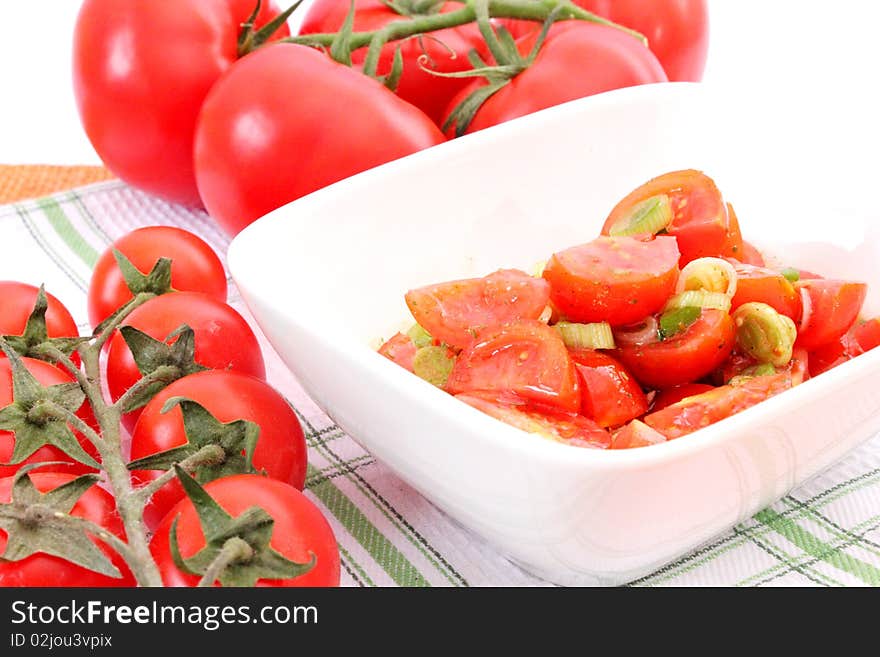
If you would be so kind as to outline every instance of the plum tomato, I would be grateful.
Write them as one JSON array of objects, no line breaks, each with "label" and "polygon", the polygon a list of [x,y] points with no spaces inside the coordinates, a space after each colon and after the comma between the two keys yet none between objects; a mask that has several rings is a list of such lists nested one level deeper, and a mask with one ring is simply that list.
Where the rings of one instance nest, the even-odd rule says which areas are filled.
[{"label": "plum tomato", "polygon": [[623,365],[609,355],[595,350],[573,349],[570,354],[578,372],[581,394],[581,414],[592,419],[603,428],[616,427],[642,415],[648,410],[648,403],[645,395],[638,383],[629,373]]},{"label": "plum tomato", "polygon": [[479,331],[458,357],[447,382],[447,391],[454,395],[467,392],[512,392],[530,401],[539,402],[574,414],[580,409],[580,395],[576,370],[563,341],[556,330],[537,320],[519,320],[502,326],[490,327]]},{"label": "plum tomato", "polygon": [[[239,419],[253,422],[261,428],[253,457],[253,466],[258,471],[264,471],[267,476],[289,484],[301,490],[305,482],[307,462],[307,447],[302,429],[295,413],[284,397],[262,380],[235,372],[222,370],[210,370],[189,375],[172,383],[158,393],[144,408],[139,417],[131,438],[131,460],[139,459],[186,444],[187,438],[180,406],[163,413],[162,408],[169,399],[180,397],[197,402],[222,423],[228,423]],[[155,528],[171,507],[185,496],[179,481],[175,479],[156,493],[145,509],[144,519],[148,527]],[[155,470],[133,472],[133,479],[139,483],[146,483],[160,476],[163,472]]]},{"label": "plum tomato", "polygon": [[798,336],[795,344],[807,350],[811,351],[840,339],[853,325],[858,316],[867,293],[867,285],[859,282],[825,279],[798,280],[794,285],[801,295],[803,308],[802,314],[798,327]]},{"label": "plum tomato", "polygon": [[99,258],[93,271],[88,291],[88,311],[91,324],[95,327],[133,297],[114,256],[114,250],[118,250],[143,274],[148,274],[160,258],[172,259],[171,284],[173,290],[201,292],[224,303],[227,298],[227,280],[222,263],[211,247],[195,234],[173,226],[149,226],[132,231],[117,239]]},{"label": "plum tomato", "polygon": [[460,348],[470,343],[475,333],[481,329],[522,319],[538,319],[548,304],[550,293],[550,287],[547,282],[518,270],[500,270],[485,277],[453,281],[411,290],[405,295],[406,303],[417,322],[434,338],[448,345]]},{"label": "plum tomato", "polygon": [[558,411],[543,405],[535,405],[515,400],[512,396],[498,397],[485,393],[472,392],[457,394],[456,398],[484,413],[526,432],[540,435],[545,438],[571,446],[605,449],[610,446],[611,439],[609,433],[592,420],[581,415]]},{"label": "plum tomato", "polygon": [[674,238],[661,236],[649,241],[643,241],[630,237],[600,237],[589,243],[564,250],[553,255],[544,269],[543,276],[550,284],[552,303],[566,319],[576,322],[608,322],[613,326],[623,326],[640,320],[660,310],[674,291],[679,272],[679,252]]},{"label": "plum tomato", "polygon": [[[0,560],[0,587],[131,587],[135,585],[134,579],[122,558],[105,544],[97,539],[92,539],[122,574],[120,579],[95,572],[59,557],[39,552],[18,561]],[[98,485],[93,485],[75,503],[69,513],[75,517],[84,518],[105,528],[120,538],[124,538],[124,531],[113,497]],[[43,493],[53,490],[73,480],[75,474],[37,471],[28,474],[37,490]],[[10,503],[13,480],[12,476],[0,479],[0,503]],[[6,549],[7,533],[0,528],[0,554]]]},{"label": "plum tomato", "polygon": [[602,234],[609,235],[614,227],[631,215],[633,208],[649,198],[664,195],[669,199],[672,211],[672,219],[666,231],[676,238],[681,256],[681,267],[699,257],[720,257],[733,250],[738,224],[732,231],[726,204],[714,181],[703,173],[695,170],[683,170],[664,174],[647,182],[630,193],[613,208],[602,229]]},{"label": "plum tomato", "polygon": [[645,423],[671,440],[693,432],[739,412],[792,387],[792,376],[786,372],[773,375],[753,377],[737,385],[725,385],[703,393],[688,397],[676,403],[645,416]]},{"label": "plum tomato", "polygon": [[698,319],[683,330],[663,340],[658,335],[650,341],[633,343],[623,339],[618,339],[618,349],[613,353],[636,378],[643,385],[660,389],[697,381],[719,367],[729,356],[735,344],[735,329],[733,321],[727,312],[716,309],[702,309]]},{"label": "plum tomato", "polygon": [[[153,298],[133,311],[123,322],[123,326],[133,326],[156,340],[164,341],[183,324],[194,330],[196,363],[210,369],[226,369],[261,378],[265,378],[265,366],[256,336],[242,316],[230,306],[204,294],[192,292],[174,292]],[[142,376],[128,346],[120,332],[112,337],[107,359],[107,384],[112,399],[117,400]],[[133,428],[141,409],[124,415],[123,422],[129,430]]]},{"label": "plum tomato", "polygon": [[802,308],[801,296],[792,283],[781,274],[771,269],[744,264],[735,264],[734,268],[737,275],[737,289],[732,301],[731,313],[743,304],[751,302],[762,302],[772,307],[781,314],[790,317],[796,324],[800,319]]},{"label": "plum tomato", "polygon": [[[288,559],[297,563],[308,563],[314,554],[316,562],[310,571],[291,579],[261,579],[257,581],[257,587],[323,587],[338,586],[340,582],[340,554],[332,529],[320,510],[301,492],[292,486],[279,481],[257,475],[235,475],[215,480],[205,485],[205,490],[230,516],[237,517],[252,507],[260,507],[274,519],[269,546]],[[205,539],[195,507],[189,499],[185,498],[169,511],[154,534],[150,546],[165,585],[175,587],[191,587],[196,585],[200,578],[181,571],[173,561],[170,544],[170,533],[173,523],[177,521],[177,538],[181,556],[185,559],[190,558],[205,546]]]}]

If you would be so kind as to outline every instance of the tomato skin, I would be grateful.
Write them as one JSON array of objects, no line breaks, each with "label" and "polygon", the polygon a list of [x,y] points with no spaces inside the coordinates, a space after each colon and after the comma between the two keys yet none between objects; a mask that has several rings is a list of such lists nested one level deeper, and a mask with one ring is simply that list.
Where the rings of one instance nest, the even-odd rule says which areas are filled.
[{"label": "tomato skin", "polygon": [[[157,394],[144,408],[137,421],[131,440],[131,460],[138,459],[186,444],[187,440],[180,408],[176,407],[165,413],[160,412],[167,400],[179,396],[198,402],[220,421],[226,423],[241,419],[255,422],[261,428],[252,464],[257,471],[265,471],[268,477],[290,484],[301,491],[304,485],[307,465],[307,448],[304,435],[296,414],[284,398],[268,384],[257,378],[223,370],[211,370],[190,375],[174,382]],[[149,528],[155,528],[174,504],[184,497],[184,492],[176,479],[156,493],[145,509],[144,520]],[[132,471],[133,479],[139,483],[146,483],[160,476],[162,471]]]},{"label": "tomato skin", "polygon": [[766,263],[764,258],[758,249],[748,242],[744,240],[740,254],[735,258],[740,262],[744,264],[760,267],[764,267]]},{"label": "tomato skin", "polygon": [[648,403],[645,395],[638,383],[626,370],[624,366],[609,355],[594,350],[576,349],[569,352],[578,372],[581,392],[581,414],[592,419],[603,428],[616,427],[642,415],[648,410]]},{"label": "tomato skin", "polygon": [[227,299],[227,285],[225,272],[222,263],[211,247],[195,234],[172,226],[151,226],[134,230],[121,237],[105,250],[99,258],[93,271],[88,291],[88,311],[91,325],[95,327],[133,297],[125,282],[114,256],[114,250],[121,251],[141,273],[148,274],[160,258],[170,258],[172,262],[172,289],[179,291],[202,292],[222,302]]},{"label": "tomato skin", "polygon": [[[249,0],[179,0],[171,3],[151,0],[85,0],[80,9],[74,32],[73,63],[74,90],[81,121],[91,143],[107,167],[126,182],[172,201],[190,205],[201,205],[193,168],[193,140],[198,112],[211,86],[237,59],[237,40],[241,24],[249,17],[256,3]],[[261,26],[280,13],[273,2],[264,2],[256,23]],[[273,38],[290,35],[286,25]]]},{"label": "tomato skin", "polygon": [[622,345],[613,353],[636,378],[643,385],[660,389],[697,381],[715,370],[728,358],[735,344],[735,326],[729,314],[721,310],[703,309],[699,318],[684,331],[665,340],[641,345]]},{"label": "tomato skin", "polygon": [[[195,362],[211,369],[230,370],[264,379],[265,367],[257,339],[247,322],[231,307],[203,294],[192,292],[175,292],[153,298],[132,312],[122,324],[132,326],[159,340],[165,340],[169,334],[185,323],[194,330],[195,337]],[[117,332],[112,338],[107,360],[107,382],[111,397],[115,401],[140,379],[141,375],[122,334]],[[129,430],[133,428],[141,409],[124,415],[123,422]]]},{"label": "tomato skin", "polygon": [[681,401],[686,398],[713,390],[714,386],[708,384],[696,383],[686,383],[668,388],[659,392],[654,399],[651,409],[652,412],[656,412]]},{"label": "tomato skin", "polygon": [[858,322],[842,337],[838,340],[824,345],[811,352],[809,362],[811,375],[816,376],[874,348],[880,345],[880,317],[864,322]]},{"label": "tomato skin", "polygon": [[[232,236],[255,220],[288,202],[360,172],[445,141],[443,136],[428,116],[396,96],[378,82],[336,62],[314,49],[293,44],[273,44],[244,57],[217,82],[204,102],[196,130],[195,156],[197,185],[208,212]],[[357,108],[357,119],[352,121],[351,108]]]},{"label": "tomato skin", "polygon": [[490,327],[478,332],[472,343],[461,352],[448,379],[446,390],[454,395],[473,392],[514,393],[529,401],[537,402],[575,414],[580,409],[580,395],[576,369],[558,332],[540,321],[532,320],[520,320],[500,327]]},{"label": "tomato skin", "polygon": [[475,332],[487,327],[508,323],[521,319],[537,319],[545,309],[550,297],[550,287],[547,282],[518,270],[500,270],[482,278],[458,280],[411,290],[405,296],[406,303],[417,322],[434,338],[451,346],[462,348],[472,341]]},{"label": "tomato skin", "polygon": [[388,340],[379,348],[378,353],[399,365],[410,372],[414,372],[414,360],[417,348],[410,337],[399,332]]},{"label": "tomato skin", "polygon": [[861,349],[865,352],[880,346],[880,317],[878,317],[867,321],[858,323],[851,328],[851,333]]},{"label": "tomato skin", "polygon": [[[7,561],[0,559],[0,587],[130,587],[135,585],[135,580],[121,557],[103,543],[93,538],[95,542],[122,574],[121,579],[105,576],[52,555],[37,553],[19,561]],[[102,526],[117,536],[124,538],[124,530],[111,495],[95,484],[83,494],[70,511],[71,515],[89,520]],[[38,471],[29,473],[32,482],[41,493],[52,490],[74,479],[76,475],[63,473]],[[11,502],[12,477],[0,478],[0,503]],[[0,554],[6,549],[7,533],[0,528]]]},{"label": "tomato skin", "polygon": [[[39,288],[25,283],[14,281],[0,281],[0,336],[11,335],[22,335],[39,293]],[[46,291],[47,309],[45,317],[48,337],[75,337],[79,335],[77,325],[68,309],[52,294]],[[79,364],[79,355],[74,352],[71,356],[75,363]],[[5,353],[0,350],[0,359],[6,359]]]},{"label": "tomato skin", "polygon": [[[581,21],[565,21],[554,25],[534,63],[486,101],[476,113],[465,132],[471,133],[569,101],[615,89],[651,83],[668,81],[664,71],[654,55],[635,38],[615,28]],[[446,118],[469,95],[488,84],[485,78],[478,78],[459,92],[451,101],[445,113]],[[526,35],[517,42],[518,50],[525,55],[531,51],[539,34],[535,32]],[[447,130],[447,136],[454,136],[456,127],[452,126]]]},{"label": "tomato skin", "polygon": [[673,217],[667,232],[676,238],[681,256],[681,267],[692,260],[703,257],[719,257],[731,252],[738,232],[738,220],[732,229],[727,207],[714,181],[703,173],[695,170],[681,170],[667,173],[652,179],[631,192],[612,209],[602,229],[602,235],[609,235],[612,227],[627,216],[635,205],[653,196],[664,194],[668,196],[673,210]]},{"label": "tomato skin", "polygon": [[612,433],[612,438],[611,449],[630,449],[640,447],[645,447],[661,443],[666,441],[666,437],[639,420],[634,419],[625,425]]},{"label": "tomato skin", "polygon": [[457,394],[456,398],[492,417],[529,433],[533,433],[554,441],[577,447],[605,449],[610,446],[611,438],[608,432],[590,419],[578,414],[561,412],[545,406],[532,404],[519,400],[514,396],[497,396],[485,393],[473,392]]},{"label": "tomato skin", "polygon": [[734,267],[737,274],[737,289],[732,301],[731,313],[743,304],[750,302],[761,302],[771,306],[780,313],[789,317],[796,323],[800,321],[802,306],[801,296],[792,283],[785,278],[782,274],[770,269],[737,263]]},{"label": "tomato skin", "polygon": [[642,33],[647,39],[652,52],[656,55],[671,81],[701,81],[705,66],[709,43],[709,14],[707,0],[574,0],[575,4],[601,16]]},{"label": "tomato skin", "polygon": [[[235,517],[254,505],[262,508],[275,519],[270,546],[287,558],[298,563],[308,563],[313,552],[317,559],[315,566],[308,573],[292,579],[282,580],[258,580],[257,587],[336,587],[340,581],[340,560],[338,547],[331,527],[318,508],[301,492],[288,484],[257,475],[236,475],[209,482],[204,488],[226,512]],[[166,586],[181,587],[194,587],[200,578],[180,571],[171,557],[169,536],[172,523],[178,517],[178,542],[182,558],[190,558],[206,544],[195,509],[188,498],[180,501],[165,517],[151,540],[150,548]]]},{"label": "tomato skin", "polygon": [[[469,51],[474,48],[483,49],[485,45],[475,24],[435,31],[425,38],[390,42],[382,49],[377,69],[378,75],[386,75],[390,72],[395,52],[399,47],[403,61],[403,72],[395,92],[398,96],[422,110],[435,122],[439,123],[449,102],[458,91],[472,82],[470,78],[443,78],[424,71],[423,66],[441,73],[452,73],[472,69],[467,57]],[[349,11],[349,3],[336,0],[317,0],[311,4],[300,29],[300,34],[337,32],[341,27]],[[407,20],[407,16],[399,14],[380,0],[355,0],[354,31],[375,31],[392,22]],[[367,52],[365,47],[352,52],[352,60],[355,65],[362,66]],[[442,3],[439,11],[444,14],[461,8],[456,2]],[[419,61],[424,56],[428,61]]]},{"label": "tomato skin", "polygon": [[691,433],[757,404],[792,387],[792,378],[790,373],[782,373],[773,375],[756,377],[739,385],[724,385],[707,392],[690,397],[656,412],[651,413],[644,418],[645,423],[671,440]]},{"label": "tomato skin", "polygon": [[[92,467],[74,461],[62,451],[52,446],[44,446],[19,464],[8,464],[13,454],[15,438],[13,432],[0,430],[0,477],[12,477],[23,464],[56,461],[68,463],[70,465],[54,465],[51,470],[58,472],[81,474],[95,471]],[[47,386],[74,382],[73,376],[56,366],[40,360],[24,357],[22,361],[27,369],[41,385]],[[0,408],[4,408],[13,402],[12,369],[7,358],[1,358],[0,363]],[[94,428],[97,424],[90,405],[88,401],[84,401],[77,413],[78,417]],[[85,439],[80,438],[80,443],[87,453],[99,461],[97,450]]]},{"label": "tomato skin", "polygon": [[568,319],[577,322],[608,322],[616,327],[636,322],[660,310],[673,293],[678,276],[679,254],[675,239],[668,237],[659,237],[647,242],[628,237],[600,237],[590,243],[570,248],[553,255],[544,269],[543,276],[550,284],[552,304]]},{"label": "tomato skin", "polygon": [[841,338],[855,322],[867,294],[867,285],[863,283],[826,279],[797,280],[794,287],[801,293],[804,305],[803,318],[799,324],[796,345],[810,351],[831,343]]}]

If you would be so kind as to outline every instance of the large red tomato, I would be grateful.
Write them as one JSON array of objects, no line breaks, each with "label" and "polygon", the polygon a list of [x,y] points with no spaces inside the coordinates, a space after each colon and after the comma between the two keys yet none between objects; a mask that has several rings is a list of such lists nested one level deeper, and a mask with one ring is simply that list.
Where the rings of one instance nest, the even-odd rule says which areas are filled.
[{"label": "large red tomato", "polygon": [[[195,205],[200,203],[194,173],[192,152],[196,118],[203,101],[212,85],[237,59],[237,42],[241,27],[256,6],[255,0],[183,0],[167,1],[145,0],[85,0],[81,6],[74,33],[73,69],[74,89],[81,120],[91,143],[109,169],[128,183],[173,201]],[[263,25],[280,13],[273,2],[264,0],[256,25]],[[275,34],[280,37],[290,35],[286,25]]]},{"label": "large red tomato", "polygon": [[[158,393],[146,406],[140,416],[133,432],[131,446],[131,460],[139,459],[186,444],[187,440],[181,408],[176,407],[163,414],[162,410],[168,399],[181,397],[197,402],[222,423],[244,420],[256,423],[261,429],[253,457],[254,468],[258,471],[265,471],[267,475],[302,489],[305,481],[307,462],[307,448],[303,432],[296,415],[283,396],[262,380],[229,371],[211,370],[190,375],[176,381]],[[144,518],[149,527],[155,527],[171,507],[185,495],[179,483],[176,479],[156,493],[145,510]],[[162,471],[134,471],[133,476],[140,482],[147,482],[161,475]]]},{"label": "large red tomato", "polygon": [[227,281],[222,263],[211,247],[195,234],[172,226],[148,226],[130,232],[116,240],[100,257],[94,268],[88,291],[88,308],[90,321],[94,327],[131,299],[132,295],[114,256],[114,251],[119,250],[142,274],[148,274],[160,258],[172,259],[171,285],[174,290],[202,292],[221,301],[227,301]]},{"label": "large red tomato", "polygon": [[663,66],[671,81],[698,81],[702,78],[707,56],[709,41],[709,21],[707,0],[574,0],[575,4],[601,16],[642,33],[648,40],[649,46]]},{"label": "large red tomato", "polygon": [[204,104],[196,132],[195,156],[198,187],[209,213],[231,234],[235,234],[259,217],[292,200],[360,172],[442,142],[444,138],[429,117],[369,77],[335,62],[318,50],[290,43],[267,46],[240,61],[215,85]]},{"label": "large red tomato", "polygon": [[[263,509],[274,519],[270,547],[295,563],[307,563],[313,555],[317,559],[314,567],[308,572],[292,579],[258,580],[257,587],[287,587],[338,586],[340,581],[340,555],[331,527],[318,508],[304,495],[292,486],[259,475],[238,475],[219,479],[207,484],[204,488],[226,512],[235,518],[253,506]],[[177,535],[181,556],[185,559],[191,557],[205,546],[205,538],[192,502],[187,498],[179,502],[167,515],[154,535],[150,547],[159,567],[165,585],[178,587],[195,586],[200,577],[184,573],[174,563],[170,550],[170,531],[173,522],[177,519]]]},{"label": "large red tomato", "polygon": [[[397,95],[421,109],[436,122],[440,122],[447,105],[453,96],[472,81],[468,78],[449,78],[433,75],[422,67],[442,73],[458,72],[472,69],[467,56],[471,49],[484,47],[484,43],[475,24],[471,23],[463,26],[432,32],[421,37],[392,42],[383,47],[377,71],[378,75],[386,75],[390,72],[396,48],[400,48],[403,64],[403,72],[396,89]],[[315,0],[302,22],[301,34],[337,32],[341,27],[350,9],[349,3],[338,0]],[[403,15],[382,0],[355,0],[354,28],[356,32],[377,30],[392,22],[401,21],[420,16],[417,12],[411,16]],[[431,13],[444,13],[461,9],[461,4],[454,2],[444,2],[439,7],[427,9]],[[360,48],[352,54],[353,64],[362,65],[368,48]]]},{"label": "large red tomato", "polygon": [[[19,561],[6,561],[0,558],[0,587],[130,587],[135,585],[133,577],[122,559],[110,548],[96,539],[93,539],[122,574],[122,578],[115,578],[95,572],[61,558],[43,553],[36,553]],[[124,531],[112,495],[95,484],[83,494],[70,511],[70,515],[86,519],[102,526],[118,536],[123,537]],[[28,475],[37,489],[44,493],[67,483],[73,479],[75,475],[51,472],[33,472]],[[12,477],[0,479],[0,503],[11,502]],[[0,529],[0,554],[5,550],[7,539],[6,532]]]},{"label": "large red tomato", "polygon": [[[575,99],[615,89],[643,84],[667,81],[667,77],[656,57],[636,38],[616,28],[582,21],[567,21],[553,26],[533,64],[484,102],[465,131],[459,126],[451,125],[446,134],[470,133]],[[446,113],[446,117],[470,94],[488,84],[487,79],[479,78],[466,87],[451,101]],[[534,33],[524,37],[517,42],[520,51],[526,55],[533,47],[538,36]]]}]

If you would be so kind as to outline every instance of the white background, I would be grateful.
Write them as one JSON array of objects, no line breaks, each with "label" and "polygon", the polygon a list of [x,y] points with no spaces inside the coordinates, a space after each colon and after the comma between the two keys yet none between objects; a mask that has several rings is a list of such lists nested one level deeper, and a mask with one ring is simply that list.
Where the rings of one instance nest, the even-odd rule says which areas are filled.
[{"label": "white background", "polygon": [[[838,0],[832,3],[815,0],[710,0],[711,43],[705,83],[725,90],[733,102],[766,107],[788,123],[791,148],[802,148],[829,170],[859,171],[870,182],[880,171],[875,159],[880,142],[878,87],[880,4],[872,0]],[[0,44],[0,163],[96,163],[100,161],[80,129],[72,93],[70,77],[71,37],[79,0],[0,0],[0,24],[4,31]]]}]

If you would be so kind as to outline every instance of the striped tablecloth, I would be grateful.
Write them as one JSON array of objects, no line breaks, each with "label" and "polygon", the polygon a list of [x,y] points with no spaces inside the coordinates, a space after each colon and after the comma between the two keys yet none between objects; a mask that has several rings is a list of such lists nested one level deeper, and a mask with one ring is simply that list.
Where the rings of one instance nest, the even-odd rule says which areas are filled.
[{"label": "striped tablecloth", "polygon": [[[545,584],[505,560],[494,548],[456,524],[371,457],[317,408],[263,338],[269,381],[284,393],[299,411],[309,445],[308,493],[330,520],[341,548],[343,586],[537,586]],[[706,586],[763,585],[803,586],[880,585],[880,435],[835,466],[818,475],[757,516],[634,585]],[[0,237],[4,255],[0,260],[0,278],[44,284],[70,308],[83,330],[87,331],[86,292],[91,270],[100,252],[116,237],[136,227],[157,224],[177,225],[199,234],[223,255],[229,240],[204,213],[167,204],[114,180],[0,207]],[[230,302],[248,317],[237,291],[231,287]]]}]

